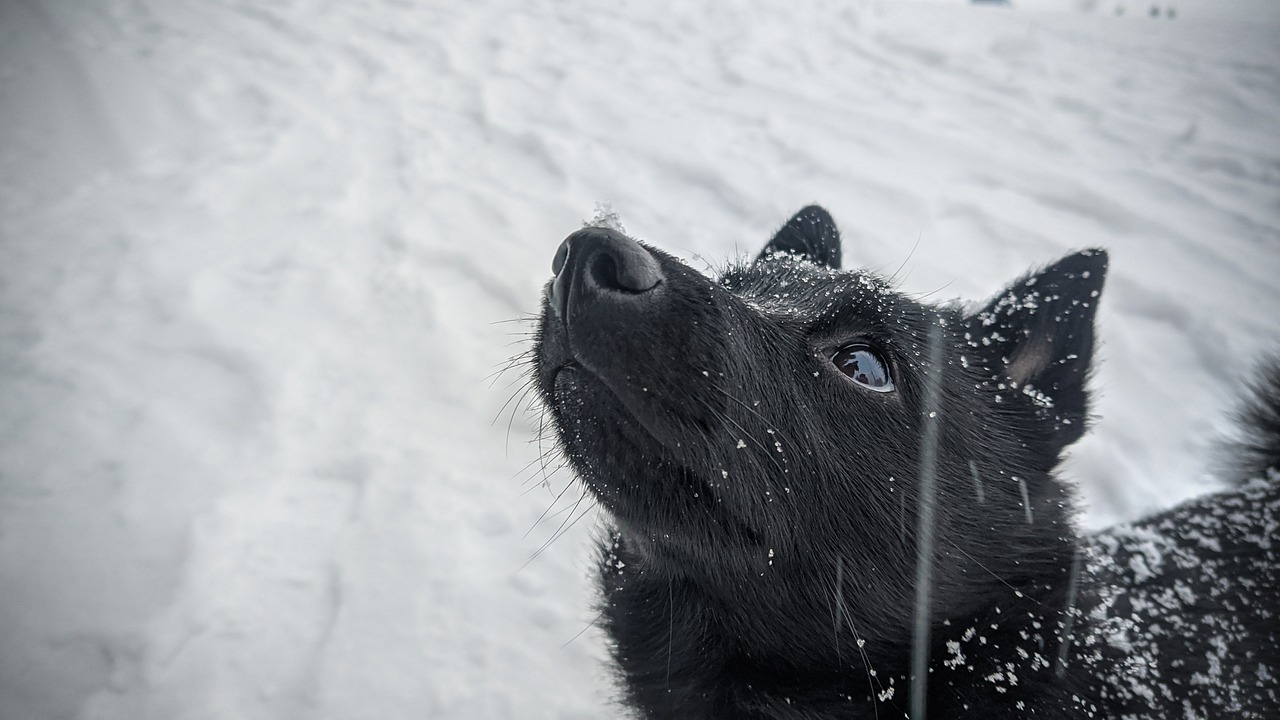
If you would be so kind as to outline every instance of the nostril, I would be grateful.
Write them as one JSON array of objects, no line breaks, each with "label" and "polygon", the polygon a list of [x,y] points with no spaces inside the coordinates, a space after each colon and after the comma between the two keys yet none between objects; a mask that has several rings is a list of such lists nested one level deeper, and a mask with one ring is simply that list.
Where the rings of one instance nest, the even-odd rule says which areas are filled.
[{"label": "nostril", "polygon": [[627,290],[628,288],[623,287],[618,277],[617,265],[613,257],[606,253],[600,252],[590,261],[589,272],[592,279],[599,288]]},{"label": "nostril", "polygon": [[598,288],[631,293],[643,293],[652,289],[662,280],[661,272],[655,258],[641,246],[633,241],[626,240],[622,242],[607,241],[595,244],[592,248],[592,256],[587,259],[586,267],[589,276]]}]

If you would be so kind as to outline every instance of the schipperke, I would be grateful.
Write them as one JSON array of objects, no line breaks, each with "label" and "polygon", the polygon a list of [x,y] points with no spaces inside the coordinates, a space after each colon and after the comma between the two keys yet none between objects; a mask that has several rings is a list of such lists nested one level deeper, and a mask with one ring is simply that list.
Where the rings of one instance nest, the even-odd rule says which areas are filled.
[{"label": "schipperke", "polygon": [[600,566],[601,612],[627,705],[643,718],[1236,718],[1280,718],[1280,362],[1266,366],[1246,412],[1250,437],[1237,456],[1245,477],[1232,490],[1202,498],[1141,522],[1088,536],[1073,525],[1071,486],[1053,474],[1063,452],[1086,429],[1095,314],[1109,260],[1102,250],[1083,250],[1016,281],[980,308],[923,304],[872,273],[842,271],[839,234],[827,211],[812,205],[792,217],[752,262],[729,268],[716,281],[610,227],[588,227],[570,235],[555,253],[534,349],[533,374],[570,465],[612,519]]}]

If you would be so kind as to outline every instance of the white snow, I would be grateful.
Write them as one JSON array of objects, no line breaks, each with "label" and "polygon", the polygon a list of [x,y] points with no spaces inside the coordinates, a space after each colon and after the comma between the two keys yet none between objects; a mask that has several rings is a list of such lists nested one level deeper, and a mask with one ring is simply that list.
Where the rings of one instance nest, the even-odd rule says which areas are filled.
[{"label": "white snow", "polygon": [[[1280,6],[1266,0],[1024,0],[1009,8],[918,2],[401,2],[122,0],[58,4],[19,0],[0,6],[0,717],[25,718],[593,718],[613,714],[601,639],[592,629],[589,535],[596,515],[563,470],[541,483],[537,415],[511,410],[523,400],[520,367],[490,385],[487,376],[520,350],[526,324],[499,322],[535,312],[557,243],[607,200],[632,233],[702,266],[751,253],[798,207],[817,200],[844,229],[846,265],[901,271],[903,289],[981,300],[1029,267],[1085,245],[1110,249],[1112,269],[1101,305],[1097,422],[1065,467],[1082,485],[1091,526],[1133,517],[1211,488],[1206,460],[1234,391],[1257,356],[1280,340]],[[583,511],[586,516],[530,563],[525,561]],[[1151,5],[1176,8],[1176,19],[1148,17]]]}]

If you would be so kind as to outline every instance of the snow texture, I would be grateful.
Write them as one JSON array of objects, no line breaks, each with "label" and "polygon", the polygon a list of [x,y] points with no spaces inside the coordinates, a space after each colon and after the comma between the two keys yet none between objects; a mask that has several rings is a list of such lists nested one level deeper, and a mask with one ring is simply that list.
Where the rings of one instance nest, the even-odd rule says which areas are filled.
[{"label": "snow texture", "polygon": [[[1099,602],[1089,609],[1091,635],[1081,640],[1088,663],[1091,653],[1106,680],[1103,696],[1148,705],[1156,692],[1165,698],[1182,697],[1185,717],[1241,716],[1244,699],[1254,695],[1252,688],[1262,688],[1274,707],[1280,706],[1280,697],[1269,661],[1248,648],[1267,647],[1258,637],[1271,637],[1273,649],[1280,625],[1275,604],[1273,543],[1280,542],[1280,500],[1274,488],[1280,480],[1273,469],[1271,478],[1259,477],[1243,486],[1240,493],[1213,502],[1191,503],[1174,515],[1114,529],[1091,539],[1086,573],[1101,580]],[[1179,639],[1189,650],[1209,646],[1201,664],[1199,651],[1182,656],[1159,652],[1161,646]],[[1264,624],[1242,622],[1238,616],[1246,608]],[[1124,662],[1113,666],[1103,645],[1118,653]],[[1158,574],[1164,576],[1163,582],[1147,582]],[[1156,712],[1141,717],[1160,720]]]},{"label": "snow texture", "polygon": [[[1112,271],[1101,310],[1097,421],[1064,467],[1081,484],[1090,527],[1137,516],[1211,489],[1206,463],[1241,377],[1280,336],[1280,43],[1280,5],[1250,0],[1025,0],[1009,8],[949,2],[501,2],[103,0],[92,4],[0,2],[0,711],[3,720],[187,718],[594,718],[616,714],[591,613],[588,537],[595,514],[566,473],[541,471],[538,414],[523,411],[522,367],[488,378],[522,347],[528,324],[501,322],[535,312],[557,243],[608,201],[633,234],[699,263],[750,254],[799,206],[822,201],[846,232],[845,264],[894,274],[907,292],[979,299],[1035,264],[1084,245],[1109,248]],[[1155,538],[1120,537],[1135,574],[1178,558]],[[1206,692],[1229,693],[1233,669],[1207,669]]]}]

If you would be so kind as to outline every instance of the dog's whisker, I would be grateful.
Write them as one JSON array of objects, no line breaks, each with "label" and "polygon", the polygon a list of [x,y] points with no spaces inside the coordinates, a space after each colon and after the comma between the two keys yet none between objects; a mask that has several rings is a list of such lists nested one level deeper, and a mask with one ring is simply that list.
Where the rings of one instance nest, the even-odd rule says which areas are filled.
[{"label": "dog's whisker", "polygon": [[[900,272],[906,267],[907,263],[911,260],[919,246],[922,236],[922,231],[917,236],[910,251],[899,266],[888,279],[889,284],[893,285],[897,284],[896,280]],[[902,279],[905,281],[905,277]]]},{"label": "dog's whisker", "polygon": [[532,350],[526,350],[511,357],[504,361],[495,364],[496,370],[482,379],[491,381],[488,387],[492,388],[498,378],[499,378],[505,373],[517,367],[524,366],[531,366],[536,360]]},{"label": "dog's whisker", "polygon": [[[536,559],[557,540],[573,528],[594,506],[594,502],[591,502],[571,521],[566,520],[551,538],[544,543],[525,563],[521,565],[521,569],[527,566]],[[588,495],[585,490],[573,507],[575,511],[579,505]]]},{"label": "dog's whisker", "polygon": [[929,298],[945,290],[952,285],[956,281],[952,280],[933,290],[909,294],[910,296],[918,301]]},{"label": "dog's whisker", "polygon": [[[521,538],[526,537],[544,521],[568,490],[575,485],[569,481],[553,499],[549,505],[526,532]],[[586,495],[585,492],[580,496],[579,501]],[[577,504],[573,507],[576,511]]]},{"label": "dog's whisker", "polygon": [[562,650],[566,648],[584,634],[591,628],[595,626],[598,621],[604,616],[605,611],[601,609],[593,619],[589,622],[576,634],[560,646]]},{"label": "dog's whisker", "polygon": [[741,399],[735,396],[717,385],[713,384],[712,387],[718,392],[726,398],[736,403],[743,409],[750,414],[754,416],[771,431],[777,434],[780,439],[790,445],[791,443],[790,439],[785,436],[780,429],[775,429],[770,426],[773,424],[754,408]]},{"label": "dog's whisker", "polygon": [[505,446],[509,447],[510,443],[510,439],[516,416],[521,411],[521,407],[524,402],[526,397],[530,396],[534,390],[533,383],[528,383],[521,392],[521,397],[512,407],[507,426],[505,438]]},{"label": "dog's whisker", "polygon": [[[883,685],[877,680],[873,680],[875,673],[866,653],[864,640],[859,635],[853,620],[843,600],[843,556],[837,556],[837,564],[836,599],[838,612],[848,624],[855,641],[855,645],[862,659],[870,696],[872,703],[873,717],[878,719],[879,696],[883,693]],[[879,684],[880,693],[876,691]]]},{"label": "dog's whisker", "polygon": [[[526,387],[531,387],[536,385],[536,378],[526,374],[527,375],[518,375],[501,388],[504,391],[516,388],[512,393],[513,395]],[[497,378],[493,381],[496,385]]]},{"label": "dog's whisker", "polygon": [[[501,416],[514,401],[518,407],[517,397],[522,402],[524,397],[524,393],[536,385],[535,379],[529,378],[525,378],[516,389],[512,391],[507,401],[503,404],[490,422],[491,426],[496,423]],[[514,381],[508,388],[515,384]]]},{"label": "dog's whisker", "polygon": [[515,318],[511,318],[493,321],[490,322],[489,325],[495,325],[515,323],[528,323],[533,324],[537,323],[541,318],[537,315],[522,315]]},{"label": "dog's whisker", "polygon": [[523,345],[528,345],[530,337],[535,337],[536,333],[509,333],[506,335],[516,337],[519,339],[512,340],[501,346],[506,348]]},{"label": "dog's whisker", "polygon": [[558,448],[552,448],[547,451],[545,455],[535,458],[526,465],[523,470],[528,475],[522,481],[521,486],[529,489],[524,493],[539,487],[549,487],[551,477],[561,470],[568,466],[568,460]]},{"label": "dog's whisker", "polygon": [[1034,597],[1029,594],[1021,592],[1022,590],[1010,583],[1004,578],[990,569],[953,541],[949,539],[948,540],[952,547],[963,555],[993,578],[1014,592],[1016,596],[1026,599],[1033,603],[1042,607],[1047,607]]},{"label": "dog's whisker", "polygon": [[[513,479],[531,470],[536,470],[536,468],[544,459],[540,456],[530,460],[518,470],[511,475]],[[523,482],[527,483],[528,479]]]},{"label": "dog's whisker", "polygon": [[[554,512],[549,511],[554,508],[560,498],[559,494],[543,514],[521,537],[521,539],[527,538],[541,523],[558,517],[567,513],[571,513],[575,507],[571,506],[566,506]],[[571,483],[565,488],[571,487]]]}]

